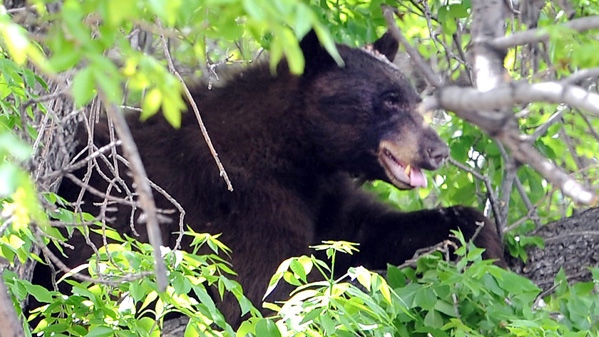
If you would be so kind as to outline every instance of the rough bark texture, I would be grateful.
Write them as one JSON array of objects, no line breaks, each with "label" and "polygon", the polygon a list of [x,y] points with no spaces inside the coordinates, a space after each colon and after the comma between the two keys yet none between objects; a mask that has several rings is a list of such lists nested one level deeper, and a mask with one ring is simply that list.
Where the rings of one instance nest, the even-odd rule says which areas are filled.
[{"label": "rough bark texture", "polygon": [[18,337],[25,336],[22,326],[12,305],[12,301],[10,295],[6,286],[3,280],[2,269],[3,271],[4,267],[0,265],[0,337]]},{"label": "rough bark texture", "polygon": [[542,288],[546,290],[552,286],[556,275],[562,267],[570,282],[587,281],[592,277],[588,267],[599,267],[599,208],[593,208],[563,219],[548,224],[540,228],[535,234],[545,239],[545,249],[536,248],[529,250],[529,261],[525,263],[515,263],[513,269],[529,278]]}]

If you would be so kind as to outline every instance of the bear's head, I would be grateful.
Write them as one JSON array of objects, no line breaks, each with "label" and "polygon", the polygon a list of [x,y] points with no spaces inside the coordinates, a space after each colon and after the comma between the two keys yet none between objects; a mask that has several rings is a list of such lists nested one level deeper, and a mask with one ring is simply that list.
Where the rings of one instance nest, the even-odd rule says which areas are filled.
[{"label": "bear's head", "polygon": [[388,32],[371,46],[364,48],[352,48],[342,45],[336,46],[344,62],[340,67],[319,43],[315,33],[311,32],[300,43],[306,62],[301,87],[305,104],[304,109],[309,126],[309,135],[316,143],[325,145],[319,147],[319,159],[331,167],[338,168],[370,180],[377,179],[388,181],[403,190],[426,186],[427,182],[422,170],[436,170],[449,155],[448,147],[415,108],[422,101],[409,81],[392,62],[397,52],[398,43]]}]

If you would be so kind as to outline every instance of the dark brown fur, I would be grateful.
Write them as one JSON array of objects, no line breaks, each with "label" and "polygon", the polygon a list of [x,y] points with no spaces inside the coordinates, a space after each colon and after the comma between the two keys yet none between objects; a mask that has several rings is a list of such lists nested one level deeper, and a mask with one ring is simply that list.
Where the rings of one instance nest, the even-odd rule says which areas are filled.
[{"label": "dark brown fur", "polygon": [[[501,259],[502,247],[493,226],[478,211],[463,207],[403,213],[393,210],[375,201],[354,183],[354,177],[388,180],[403,188],[411,187],[393,179],[381,164],[383,142],[398,160],[417,168],[436,169],[447,155],[447,147],[414,109],[420,99],[407,80],[383,55],[394,56],[398,45],[387,33],[375,46],[380,53],[338,46],[346,65],[338,67],[311,33],[301,42],[307,63],[304,76],[292,76],[283,63],[278,69],[278,76],[273,76],[264,63],[238,73],[225,87],[208,90],[196,87],[193,93],[213,142],[234,186],[234,192],[228,192],[203,139],[192,112],[184,113],[181,129],[175,130],[159,115],[141,124],[135,115],[128,119],[149,177],[179,201],[187,212],[186,221],[197,232],[222,233],[222,241],[233,249],[232,264],[247,295],[256,305],[261,300],[271,275],[285,258],[309,253],[309,246],[324,240],[346,240],[360,243],[360,252],[339,266],[340,270],[359,264],[372,268],[385,269],[387,263],[399,264],[413,255],[416,249],[433,245],[447,238],[451,230],[460,228],[468,238],[473,235],[478,221],[487,224],[474,242],[487,249],[486,257]],[[121,232],[132,234],[129,227],[130,209],[121,206],[112,225]],[[82,242],[74,242],[79,250],[67,260],[70,267],[82,263],[91,253]],[[161,227],[165,244],[174,245],[178,228],[175,222]],[[226,302],[221,308],[232,323],[239,322],[238,311],[234,302]],[[100,123],[96,129],[96,143],[100,146],[109,142],[106,123]],[[75,200],[79,188],[65,180],[60,192],[69,200]],[[95,174],[90,185],[104,191],[107,183]],[[98,213],[90,206],[96,198],[86,195],[87,212]],[[172,208],[162,197],[156,196],[159,207]],[[143,226],[137,226],[142,241],[148,240]]]}]

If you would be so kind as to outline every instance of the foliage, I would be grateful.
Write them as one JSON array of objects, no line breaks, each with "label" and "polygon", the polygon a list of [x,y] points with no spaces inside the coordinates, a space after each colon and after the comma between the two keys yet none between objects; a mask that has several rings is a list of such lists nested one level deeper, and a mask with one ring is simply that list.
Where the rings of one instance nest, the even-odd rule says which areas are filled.
[{"label": "foliage", "polygon": [[[541,290],[528,279],[493,265],[491,261],[481,261],[481,250],[464,241],[460,233],[455,233],[463,245],[455,253],[460,257],[457,263],[447,262],[441,254],[435,253],[421,257],[414,266],[402,268],[389,266],[386,278],[360,267],[351,269],[343,276],[335,278],[331,271],[337,254],[350,253],[357,248],[346,242],[328,242],[313,248],[326,251],[329,264],[310,255],[292,258],[281,265],[271,284],[284,280],[297,287],[289,300],[278,306],[270,305],[278,311],[277,317],[246,322],[240,329],[241,335],[252,333],[258,336],[474,336],[596,336],[599,332],[599,300],[592,291],[598,281],[596,272],[594,281],[568,287],[564,274],[555,279],[558,290],[554,295],[542,298]],[[323,281],[309,281],[310,271],[317,271],[315,278]],[[258,331],[256,322],[269,326],[269,329]]]},{"label": "foliage", "polygon": [[[160,292],[152,275],[154,264],[151,245],[128,238],[124,238],[112,230],[106,230],[106,235],[115,242],[99,249],[98,254],[91,258],[89,264],[79,267],[88,270],[91,278],[115,280],[107,283],[98,283],[77,280],[65,275],[57,283],[60,289],[62,282],[72,286],[72,295],[66,296],[56,290],[49,290],[19,279],[14,272],[5,272],[4,279],[14,296],[16,306],[30,294],[41,304],[30,312],[28,320],[35,323],[33,333],[82,336],[161,336],[162,321],[174,312],[191,317],[185,336],[232,336],[234,332],[217,308],[213,298],[223,297],[225,291],[233,294],[237,299],[244,314],[250,312],[252,316],[262,317],[243,294],[240,284],[228,278],[234,274],[225,260],[217,255],[218,251],[227,253],[228,249],[213,236],[190,232],[185,234],[193,237],[192,252],[164,248],[161,253],[168,267],[169,285],[165,292]],[[197,254],[201,248],[205,249],[202,255]]]},{"label": "foliage", "polygon": [[[121,0],[63,1],[59,10],[52,10],[51,1],[33,0],[28,8],[9,11],[0,5],[0,257],[12,266],[40,257],[32,249],[36,243],[64,240],[63,234],[50,224],[54,221],[73,223],[78,217],[60,207],[60,200],[31,173],[47,145],[40,138],[42,118],[52,119],[49,84],[39,75],[51,79],[71,73],[72,83],[62,94],[70,96],[78,107],[84,107],[100,94],[105,104],[139,104],[145,117],[161,111],[175,127],[180,123],[180,111],[185,108],[181,95],[182,86],[168,68],[161,35],[166,39],[179,69],[190,69],[188,77],[195,78],[203,72],[210,82],[219,80],[211,71],[228,63],[245,63],[258,59],[262,48],[270,52],[272,69],[285,56],[293,72],[302,72],[303,60],[297,40],[313,27],[329,52],[336,57],[333,40],[357,46],[372,41],[386,29],[380,6],[383,2],[401,8],[401,30],[446,81],[468,85],[468,63],[464,55],[470,41],[471,1],[447,1],[401,2],[377,0],[312,1],[220,0],[169,1]],[[68,277],[61,281],[73,285],[74,295],[67,296],[32,285],[7,269],[1,273],[15,300],[15,308],[29,293],[46,306],[32,315],[42,320],[36,331],[57,335],[158,335],[165,314],[179,311],[193,318],[186,334],[232,335],[236,333],[224,322],[208,292],[208,288],[232,292],[252,317],[242,325],[236,335],[277,336],[362,335],[366,336],[413,335],[598,336],[599,312],[595,289],[599,280],[599,271],[593,270],[595,281],[569,286],[564,275],[558,275],[552,296],[539,297],[539,290],[525,279],[480,260],[480,250],[462,248],[460,261],[455,265],[434,254],[421,258],[416,266],[400,269],[390,266],[385,279],[360,267],[337,279],[330,271],[336,254],[352,252],[351,244],[330,243],[320,247],[332,261],[328,263],[308,255],[285,261],[270,285],[284,281],[298,287],[289,302],[268,305],[279,313],[275,318],[262,318],[244,298],[238,285],[226,277],[232,272],[217,254],[164,250],[163,255],[168,262],[170,287],[160,294],[151,275],[115,285],[80,282]],[[505,235],[510,254],[525,259],[527,246],[543,244],[526,233],[536,228],[535,217],[545,222],[571,213],[574,206],[532,169],[521,167],[517,172],[519,187],[502,194],[509,162],[502,148],[472,125],[441,112],[431,118],[451,147],[453,159],[468,166],[468,171],[449,164],[437,172],[428,189],[401,192],[380,181],[366,187],[386,201],[407,210],[460,203],[486,208],[490,201],[510,205],[506,223],[514,226]],[[550,33],[550,41],[536,49],[546,57],[527,58],[528,49],[509,51],[504,64],[514,80],[561,79],[582,68],[596,67],[599,46],[593,32],[581,33],[553,27],[571,16],[578,17],[599,13],[597,1],[575,0],[569,6],[564,2],[547,2],[540,12],[539,27]],[[529,135],[537,148],[547,157],[582,180],[596,182],[599,118],[561,105],[536,103],[515,109],[522,131]],[[148,246],[112,232],[116,242],[101,250],[98,266],[92,261],[86,268],[92,273],[121,277],[153,269]],[[215,238],[191,233],[199,244],[225,250]],[[515,33],[530,24],[515,17],[509,25]],[[19,14],[27,11],[36,18],[34,25]],[[403,70],[419,81],[410,65]],[[308,276],[312,270],[320,274],[315,282]]]}]

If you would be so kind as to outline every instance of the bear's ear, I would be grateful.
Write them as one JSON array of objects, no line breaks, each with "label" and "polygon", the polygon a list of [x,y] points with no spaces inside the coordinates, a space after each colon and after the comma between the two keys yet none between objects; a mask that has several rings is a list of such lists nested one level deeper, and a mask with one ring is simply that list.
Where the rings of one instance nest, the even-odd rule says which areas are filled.
[{"label": "bear's ear", "polygon": [[300,43],[300,47],[303,53],[305,61],[304,76],[308,76],[312,75],[336,65],[335,61],[333,58],[321,44],[317,36],[316,32],[312,29],[304,36]]},{"label": "bear's ear", "polygon": [[393,62],[396,56],[399,47],[399,43],[388,30],[382,37],[375,41],[373,45],[373,49],[374,49],[386,56],[389,61]]}]

